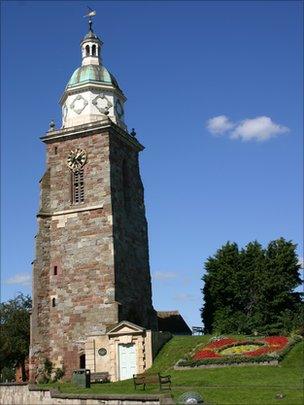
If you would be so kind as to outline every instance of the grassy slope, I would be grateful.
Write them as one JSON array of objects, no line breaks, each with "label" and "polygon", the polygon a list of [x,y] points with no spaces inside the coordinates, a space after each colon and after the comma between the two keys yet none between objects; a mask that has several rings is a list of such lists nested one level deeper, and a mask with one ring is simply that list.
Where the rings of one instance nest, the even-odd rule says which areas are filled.
[{"label": "grassy slope", "polygon": [[[175,337],[167,343],[158,355],[150,372],[154,373],[160,371],[164,374],[169,372],[172,378],[173,388],[172,392],[175,398],[186,391],[195,391],[200,392],[206,402],[210,404],[251,404],[286,404],[291,405],[304,404],[303,395],[303,360],[304,342],[297,344],[279,366],[255,366],[229,367],[213,369],[202,369],[179,371],[173,370],[173,366],[181,357],[195,346],[206,342],[210,337]],[[101,385],[101,384],[92,385],[91,389],[80,389],[67,384],[61,384],[60,389],[64,392],[117,393],[135,393],[132,381],[128,380],[121,382]],[[145,393],[158,393],[158,386],[150,386]],[[277,393],[284,393],[284,398],[279,400],[275,398]],[[143,391],[137,390],[138,394]]]},{"label": "grassy slope", "polygon": [[276,394],[281,393],[285,395],[283,399],[279,400],[283,404],[295,405],[304,403],[303,396],[303,359],[304,341],[296,345],[279,366],[255,366],[229,367],[213,369],[202,369],[179,371],[170,370],[170,367],[174,364],[186,353],[194,346],[199,343],[208,340],[208,337],[174,337],[163,349],[159,355],[158,355],[151,371],[170,371],[172,378],[174,389],[173,393],[175,397],[184,392],[192,390],[200,392],[205,400],[209,403],[224,404],[273,404],[277,403]]}]

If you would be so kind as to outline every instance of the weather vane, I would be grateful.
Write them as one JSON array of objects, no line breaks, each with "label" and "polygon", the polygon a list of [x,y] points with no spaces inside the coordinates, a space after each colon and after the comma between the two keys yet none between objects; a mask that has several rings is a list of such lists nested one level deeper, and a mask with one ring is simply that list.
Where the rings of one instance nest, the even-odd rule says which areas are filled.
[{"label": "weather vane", "polygon": [[91,8],[87,6],[87,7],[89,10],[89,12],[83,17],[87,18],[86,17],[90,20],[88,20],[89,24],[89,30],[92,31],[93,31],[92,26],[92,16],[93,18],[96,14],[96,11],[91,9]]}]

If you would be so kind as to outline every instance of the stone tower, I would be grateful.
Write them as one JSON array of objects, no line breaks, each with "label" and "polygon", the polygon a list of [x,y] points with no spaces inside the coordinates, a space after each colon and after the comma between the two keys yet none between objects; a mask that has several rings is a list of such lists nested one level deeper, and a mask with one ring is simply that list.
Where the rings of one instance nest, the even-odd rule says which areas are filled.
[{"label": "stone tower", "polygon": [[33,263],[33,306],[31,318],[31,334],[30,357],[31,380],[37,378],[45,360],[49,359],[55,367],[64,368],[68,377],[73,370],[80,367],[80,359],[87,336],[96,333],[101,332],[123,320],[129,321],[148,329],[156,330],[157,326],[156,314],[152,305],[148,247],[147,225],[144,203],[144,191],[140,176],[138,158],[143,146],[136,140],[134,130],[130,135],[124,121],[124,104],[126,99],[115,78],[102,64],[101,55],[102,41],[94,34],[91,23],[89,31],[81,42],[82,65],[71,76],[60,101],[62,108],[62,127],[58,130],[52,122],[49,131],[41,138],[46,146],[46,170],[40,182],[41,191],[38,218],[39,229],[36,238],[36,258]]}]

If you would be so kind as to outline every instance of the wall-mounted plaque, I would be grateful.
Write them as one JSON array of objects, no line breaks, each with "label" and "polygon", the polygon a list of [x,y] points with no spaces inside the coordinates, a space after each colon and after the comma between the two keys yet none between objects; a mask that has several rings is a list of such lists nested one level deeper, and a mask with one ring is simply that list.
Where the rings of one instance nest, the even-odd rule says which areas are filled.
[{"label": "wall-mounted plaque", "polygon": [[107,350],[105,348],[101,348],[98,350],[98,354],[101,356],[105,356],[107,354]]}]

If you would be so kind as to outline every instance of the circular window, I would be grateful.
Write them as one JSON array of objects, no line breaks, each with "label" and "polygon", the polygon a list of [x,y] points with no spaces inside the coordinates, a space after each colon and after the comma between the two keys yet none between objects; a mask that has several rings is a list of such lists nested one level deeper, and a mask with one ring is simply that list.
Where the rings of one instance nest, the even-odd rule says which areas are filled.
[{"label": "circular window", "polygon": [[101,348],[98,350],[98,354],[101,356],[105,356],[107,354],[107,350],[105,348]]}]

